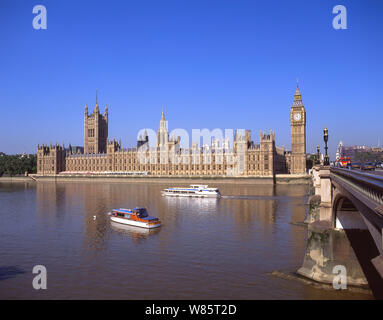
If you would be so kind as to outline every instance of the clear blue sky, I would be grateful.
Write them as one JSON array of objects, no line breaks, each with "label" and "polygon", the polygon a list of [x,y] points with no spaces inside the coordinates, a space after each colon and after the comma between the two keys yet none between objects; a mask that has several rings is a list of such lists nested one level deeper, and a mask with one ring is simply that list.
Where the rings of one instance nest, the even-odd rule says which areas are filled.
[{"label": "clear blue sky", "polygon": [[[93,109],[97,87],[102,111],[108,103],[110,118],[109,137],[121,138],[124,147],[135,145],[138,130],[145,127],[157,129],[163,105],[170,129],[184,128],[190,131],[194,128],[251,128],[253,140],[259,141],[259,130],[275,129],[277,144],[290,147],[289,114],[297,79],[299,83],[307,113],[307,152],[314,152],[317,144],[323,146],[322,133],[325,124],[329,130],[331,155],[341,139],[346,144],[377,145],[379,136],[383,145],[382,115],[383,87],[383,0],[351,1],[273,1],[145,0],[127,1],[17,0],[0,0],[0,100],[1,110],[0,151],[8,153],[35,152],[37,144],[55,142],[76,145],[83,145],[83,120],[84,104]],[[38,4],[46,5],[48,15],[48,30],[34,30],[32,26],[32,7]],[[348,30],[334,30],[332,26],[332,7],[341,3],[347,7]]]}]

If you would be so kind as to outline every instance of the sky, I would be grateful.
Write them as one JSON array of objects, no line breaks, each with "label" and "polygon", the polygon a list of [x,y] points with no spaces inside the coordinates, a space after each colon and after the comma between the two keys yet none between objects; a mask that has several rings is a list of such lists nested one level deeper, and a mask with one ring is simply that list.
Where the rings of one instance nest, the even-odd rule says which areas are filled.
[{"label": "sky", "polygon": [[[97,88],[101,112],[108,104],[109,114],[109,138],[121,138],[123,148],[135,146],[138,131],[143,128],[157,130],[163,106],[170,131],[180,127],[191,133],[192,129],[251,129],[253,141],[258,142],[260,130],[275,130],[277,145],[290,148],[290,109],[298,80],[307,114],[307,152],[315,152],[318,144],[323,148],[323,128],[327,126],[329,133],[329,150],[332,157],[340,140],[347,145],[383,145],[382,112],[383,90],[383,0],[337,1],[317,0],[313,1],[173,0],[99,1],[45,0],[0,0],[0,151],[9,154],[26,152],[35,153],[38,144],[54,142],[83,146],[83,121],[85,103],[91,111],[95,104]],[[34,5],[44,5],[47,10],[47,30],[35,30],[31,24],[35,16],[32,12]],[[333,6],[343,4],[347,10],[347,29],[337,30],[333,29]]]}]

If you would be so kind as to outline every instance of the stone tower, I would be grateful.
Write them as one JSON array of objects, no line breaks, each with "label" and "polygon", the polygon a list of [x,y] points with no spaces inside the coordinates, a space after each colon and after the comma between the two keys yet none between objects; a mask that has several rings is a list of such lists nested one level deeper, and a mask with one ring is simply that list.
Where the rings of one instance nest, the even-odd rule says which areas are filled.
[{"label": "stone tower", "polygon": [[274,171],[274,164],[275,144],[275,133],[272,129],[269,134],[267,134],[261,130],[260,133],[260,166],[262,169],[265,175],[273,175]]},{"label": "stone tower", "polygon": [[238,175],[247,174],[247,154],[249,147],[251,143],[251,131],[249,130],[235,130],[234,139],[233,146],[234,144],[234,151],[236,152],[237,156],[238,165],[236,174]]},{"label": "stone tower", "polygon": [[96,97],[96,104],[94,110],[92,114],[88,115],[88,109],[87,105],[85,106],[84,123],[84,154],[91,154],[106,153],[107,149],[108,131],[108,109],[106,105],[104,115],[100,114],[98,102]]},{"label": "stone tower", "polygon": [[291,162],[290,173],[295,174],[302,174],[306,173],[306,113],[305,108],[303,104],[297,81],[297,86],[296,91],[294,95],[294,101],[290,112],[291,134]]},{"label": "stone tower", "polygon": [[164,109],[162,109],[162,114],[160,122],[160,126],[158,130],[157,137],[157,147],[164,147],[168,145],[169,137],[168,131],[167,122],[165,119],[164,113]]}]

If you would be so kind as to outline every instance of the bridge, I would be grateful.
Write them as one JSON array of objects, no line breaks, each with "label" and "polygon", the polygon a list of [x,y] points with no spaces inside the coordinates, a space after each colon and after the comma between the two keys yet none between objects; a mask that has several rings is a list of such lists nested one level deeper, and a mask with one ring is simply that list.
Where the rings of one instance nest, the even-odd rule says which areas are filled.
[{"label": "bridge", "polygon": [[308,227],[307,249],[303,264],[298,273],[317,281],[332,284],[335,275],[334,266],[344,266],[347,273],[347,285],[369,286],[376,297],[382,295],[383,287],[383,240],[382,236],[383,222],[383,176],[359,171],[327,166],[315,166],[312,171],[312,194],[309,200],[309,213],[306,219]]}]

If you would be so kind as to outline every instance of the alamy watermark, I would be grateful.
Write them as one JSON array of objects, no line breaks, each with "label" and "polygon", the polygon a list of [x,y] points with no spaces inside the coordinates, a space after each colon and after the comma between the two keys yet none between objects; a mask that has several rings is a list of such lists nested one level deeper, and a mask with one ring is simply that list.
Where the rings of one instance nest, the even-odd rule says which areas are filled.
[{"label": "alamy watermark", "polygon": [[162,131],[160,129],[157,133],[152,129],[148,128],[140,129],[137,135],[137,140],[142,142],[138,149],[138,162],[141,164],[169,164],[210,164],[214,163],[219,165],[224,163],[231,164],[236,164],[240,159],[239,155],[244,154],[247,145],[252,144],[250,134],[244,129],[221,129],[217,128],[213,130],[205,129],[192,129],[192,135],[191,140],[188,132],[185,129],[179,128],[172,130],[169,135],[167,129]]},{"label": "alamy watermark", "polygon": [[35,16],[34,17],[32,23],[33,28],[36,30],[44,29],[45,31],[47,28],[47,10],[45,6],[43,5],[35,5],[33,8],[32,13],[37,15]]},{"label": "alamy watermark", "polygon": [[341,5],[337,5],[333,7],[332,13],[337,15],[333,18],[332,25],[335,30],[343,29],[347,29],[347,10],[345,6]]},{"label": "alamy watermark", "polygon": [[37,275],[33,278],[32,285],[35,290],[46,289],[47,289],[47,270],[45,266],[43,265],[37,265],[33,267],[32,273]]},{"label": "alamy watermark", "polygon": [[335,275],[333,279],[333,288],[336,290],[342,289],[343,290],[347,289],[347,271],[344,265],[337,265],[333,267],[332,273],[335,274]]},{"label": "alamy watermark", "polygon": [[[33,7],[32,13],[35,14],[32,23],[33,28],[37,30],[42,30],[40,29],[47,30],[47,10],[45,6],[40,4]],[[347,29],[347,8],[343,5],[337,5],[332,8],[332,13],[337,15],[332,19],[332,25],[335,30]]]}]

